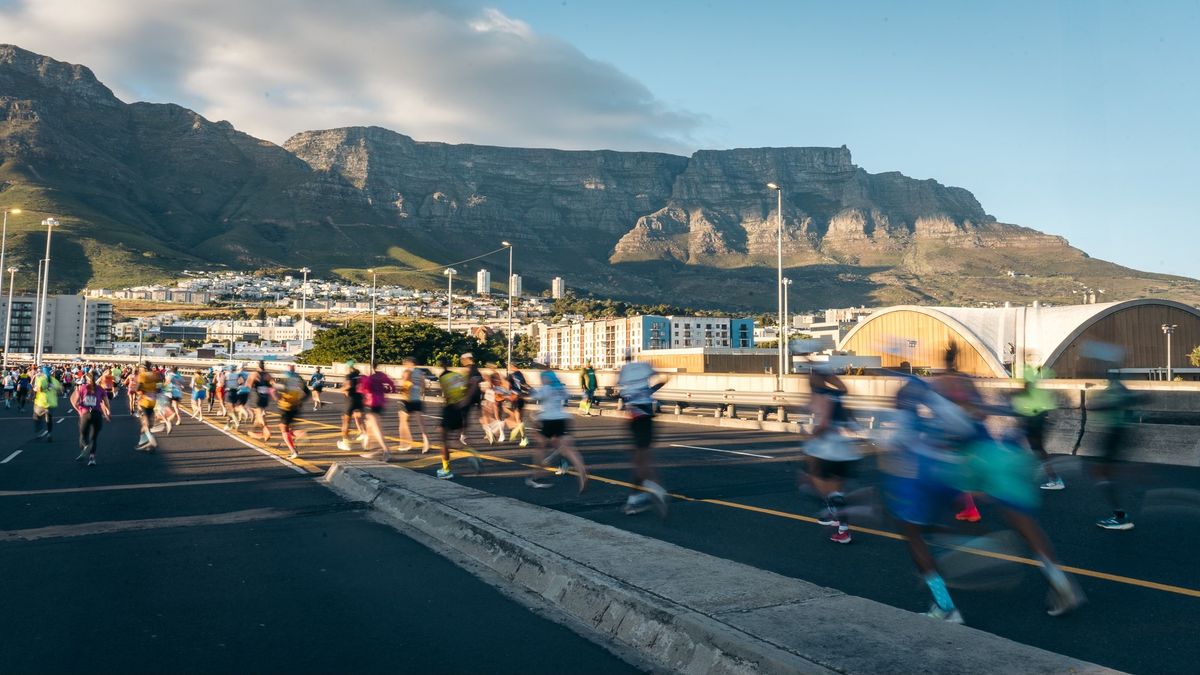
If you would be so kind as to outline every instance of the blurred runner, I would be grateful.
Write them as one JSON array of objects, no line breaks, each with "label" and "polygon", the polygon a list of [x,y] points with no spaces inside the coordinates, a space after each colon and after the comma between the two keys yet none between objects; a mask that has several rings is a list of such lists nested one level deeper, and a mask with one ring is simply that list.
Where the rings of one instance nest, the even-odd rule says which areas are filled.
[{"label": "blurred runner", "polygon": [[1122,383],[1115,372],[1110,372],[1106,388],[1092,395],[1088,401],[1089,419],[1094,422],[1100,433],[1100,455],[1093,464],[1092,472],[1097,481],[1097,485],[1112,510],[1112,514],[1096,521],[1097,526],[1110,530],[1133,530],[1134,524],[1122,504],[1116,475],[1128,440],[1128,429],[1130,422],[1130,409],[1137,397]]},{"label": "blurred runner", "polygon": [[661,517],[665,517],[667,512],[667,492],[660,484],[652,457],[654,405],[653,394],[665,384],[665,378],[652,383],[657,375],[649,363],[631,359],[630,355],[626,354],[627,363],[621,368],[618,379],[620,396],[626,407],[630,431],[634,441],[633,460],[633,483],[642,489],[635,489],[628,497],[623,509],[625,514],[634,515],[655,507]]},{"label": "blurred runner", "polygon": [[98,384],[96,371],[92,370],[87,373],[84,383],[77,387],[71,396],[71,403],[79,416],[79,442],[81,451],[76,460],[81,461],[86,458],[88,467],[96,465],[96,451],[99,435],[104,421],[110,420],[108,397],[103,388]]},{"label": "blurred runner", "polygon": [[[546,460],[544,449],[548,448],[571,463],[577,471],[580,494],[586,489],[588,478],[586,467],[569,434],[569,414],[566,410],[568,395],[566,388],[552,371],[546,370],[541,375],[542,385],[531,394],[531,398],[539,403],[540,409],[537,416],[540,423],[540,432],[544,440],[533,449],[533,463],[535,467],[541,467]],[[552,483],[540,479],[539,468],[533,468],[530,474],[525,480],[527,486],[538,489],[552,487]],[[498,382],[498,375],[493,374]]]},{"label": "blurred runner", "polygon": [[308,384],[313,402],[313,411],[319,410],[322,405],[321,394],[325,386],[325,375],[322,371],[321,367],[318,366],[315,371],[311,376]]},{"label": "blurred runner", "polygon": [[[360,455],[366,458],[387,461],[391,461],[391,454],[388,449],[382,428],[382,420],[386,407],[386,394],[396,391],[395,384],[388,375],[373,362],[371,366],[372,371],[370,375],[360,379],[360,389],[363,394],[367,432],[367,440],[364,444],[365,452]],[[370,451],[374,445],[378,450]]]},{"label": "blurred runner", "polygon": [[415,449],[410,424],[410,418],[415,419],[422,441],[422,453],[429,453],[430,444],[424,421],[423,406],[424,391],[427,381],[436,379],[425,369],[417,366],[413,357],[408,357],[403,360],[404,371],[401,376],[400,389],[402,400],[399,412],[399,434],[402,442],[397,451],[407,452]]},{"label": "blurred runner", "polygon": [[480,423],[489,444],[504,443],[504,422],[501,418],[503,411],[503,401],[507,400],[510,392],[504,385],[503,381],[497,372],[493,370],[486,378],[481,409]]},{"label": "blurred runner", "polygon": [[862,454],[855,441],[846,435],[853,423],[842,399],[848,391],[845,385],[826,364],[814,364],[810,372],[809,383],[812,396],[811,404],[814,422],[811,439],[805,442],[803,449],[808,458],[808,476],[813,486],[826,501],[826,509],[819,519],[820,524],[838,528],[830,538],[834,543],[845,544],[851,543],[844,485]]},{"label": "blurred runner", "polygon": [[147,452],[153,452],[158,444],[151,430],[154,423],[155,409],[161,382],[161,378],[153,368],[150,362],[146,361],[141,368],[131,375],[136,388],[131,397],[131,407],[135,407],[138,412],[141,430],[141,434],[136,449]]},{"label": "blurred runner", "polygon": [[60,381],[53,376],[49,366],[43,366],[33,379],[34,404],[33,408],[35,433],[37,438],[46,438],[48,442],[52,441],[52,435],[54,423],[54,413],[58,403],[58,399],[64,390]]},{"label": "blurred runner", "polygon": [[471,389],[467,376],[450,369],[449,359],[441,358],[438,363],[443,369],[438,379],[443,397],[441,428],[442,454],[441,468],[436,472],[437,478],[448,479],[455,477],[450,467],[451,439],[455,432],[459,432],[460,449],[473,453],[470,458],[477,473],[482,471],[482,464],[477,453],[463,441],[461,431],[466,424],[467,410],[471,404]]},{"label": "blurred runner", "polygon": [[261,439],[265,442],[269,442],[271,435],[270,429],[266,419],[267,408],[275,397],[275,391],[272,377],[265,367],[265,362],[260,360],[256,371],[250,375],[247,385],[256,397],[256,404],[253,409],[254,421],[261,431]]},{"label": "blurred runner", "polygon": [[362,422],[364,407],[363,397],[360,388],[361,373],[355,368],[355,362],[351,360],[346,363],[349,369],[341,389],[346,397],[346,408],[342,414],[341,437],[337,444],[338,449],[344,451],[351,451],[349,432],[350,423],[353,422],[357,432],[356,440],[365,443],[367,437],[363,429]]},{"label": "blurred runner", "polygon": [[281,383],[281,390],[277,396],[277,403],[280,419],[280,431],[284,442],[290,453],[289,458],[294,459],[299,457],[296,440],[303,434],[293,428],[302,411],[304,402],[310,397],[309,390],[303,379],[296,373],[294,365],[289,365],[286,373]]},{"label": "blurred runner", "polygon": [[528,444],[524,421],[524,411],[526,404],[526,397],[532,390],[527,381],[524,374],[516,364],[510,364],[508,377],[509,401],[505,423],[511,430],[508,440],[513,441],[520,437],[519,446],[525,448]]},{"label": "blurred runner", "polygon": [[1054,396],[1040,385],[1043,379],[1052,379],[1055,375],[1048,369],[1036,369],[1026,364],[1023,374],[1024,389],[1012,397],[1011,403],[1021,422],[1025,439],[1033,453],[1038,457],[1046,480],[1039,485],[1042,490],[1061,490],[1065,488],[1065,483],[1052,466],[1049,455],[1045,448],[1045,429],[1049,413],[1057,407]]}]

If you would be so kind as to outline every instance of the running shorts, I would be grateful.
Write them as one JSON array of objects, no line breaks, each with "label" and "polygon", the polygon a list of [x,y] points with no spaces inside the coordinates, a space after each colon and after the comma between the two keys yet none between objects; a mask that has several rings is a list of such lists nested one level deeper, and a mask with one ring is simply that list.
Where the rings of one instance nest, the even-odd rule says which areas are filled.
[{"label": "running shorts", "polygon": [[370,406],[369,411],[373,414],[377,415],[381,415],[385,410],[385,406],[381,405],[376,406]]},{"label": "running shorts", "polygon": [[249,399],[249,392],[239,392],[235,394],[235,405],[245,406]]},{"label": "running shorts", "polygon": [[354,394],[348,396],[346,414],[351,414],[355,412],[361,412],[365,409],[363,396],[359,395],[352,395]]},{"label": "running shorts", "polygon": [[257,407],[259,408],[266,409],[270,403],[270,399],[269,395],[259,393],[257,396]]},{"label": "running shorts", "polygon": [[290,426],[295,422],[299,414],[299,406],[288,409],[280,409],[279,414],[281,422],[284,426]]},{"label": "running shorts", "polygon": [[407,413],[419,413],[423,411],[423,401],[402,401],[403,405]]},{"label": "running shorts", "polygon": [[849,477],[857,460],[843,461],[830,460],[813,457],[811,457],[811,470],[816,477],[823,480],[838,479],[845,479]]},{"label": "running shorts", "polygon": [[653,430],[652,423],[653,417],[647,414],[643,414],[630,418],[630,428],[633,436],[635,447],[640,450],[649,449],[653,441]]},{"label": "running shorts", "polygon": [[541,421],[540,433],[548,439],[565,436],[568,431],[568,419],[554,419],[550,420],[545,420]]},{"label": "running shorts", "polygon": [[455,406],[444,406],[441,424],[442,428],[451,431],[463,429],[464,423],[464,419],[463,410]]}]

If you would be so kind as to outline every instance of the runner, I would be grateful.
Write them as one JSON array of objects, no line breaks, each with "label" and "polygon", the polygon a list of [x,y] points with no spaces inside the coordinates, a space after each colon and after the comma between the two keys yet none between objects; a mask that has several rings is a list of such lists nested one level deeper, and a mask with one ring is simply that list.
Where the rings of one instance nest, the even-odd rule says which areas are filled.
[{"label": "runner", "polygon": [[295,422],[299,417],[302,411],[304,402],[310,395],[309,389],[302,378],[295,371],[295,365],[289,365],[287,372],[282,382],[281,391],[277,398],[280,420],[280,431],[285,444],[290,451],[289,458],[294,459],[299,457],[296,440],[304,434],[294,429]]},{"label": "runner", "polygon": [[192,402],[192,411],[189,415],[194,419],[203,421],[205,399],[208,397],[208,386],[205,380],[206,376],[201,374],[198,370],[192,373],[190,385]]},{"label": "runner", "polygon": [[587,363],[580,371],[580,386],[583,393],[579,405],[580,410],[590,417],[591,413],[591,408],[597,401],[595,397],[595,392],[597,388],[597,378],[593,367],[591,363]]},{"label": "runner", "polygon": [[60,381],[53,376],[50,366],[43,366],[40,373],[36,375],[33,383],[34,399],[34,425],[37,438],[46,438],[47,442],[51,442],[54,423],[54,413],[58,403],[58,398],[63,392],[63,387]]},{"label": "runner", "polygon": [[1096,521],[1096,526],[1110,530],[1133,530],[1134,524],[1121,502],[1116,476],[1127,441],[1130,420],[1129,409],[1137,398],[1119,379],[1119,375],[1110,369],[1106,388],[1089,397],[1087,408],[1092,414],[1088,417],[1099,426],[1101,453],[1091,469],[1097,481],[1097,486],[1112,510],[1112,514]]},{"label": "runner", "polygon": [[825,501],[826,507],[819,519],[820,524],[837,528],[830,538],[834,543],[851,544],[845,495],[843,491],[845,481],[862,455],[855,442],[846,435],[853,423],[843,401],[847,391],[845,384],[834,374],[828,365],[814,364],[811,369],[809,379],[814,426],[811,439],[804,443],[803,449],[808,458],[808,479]]},{"label": "runner", "polygon": [[108,398],[103,388],[98,384],[96,370],[91,370],[87,374],[83,384],[77,387],[70,400],[72,405],[79,415],[79,441],[81,451],[76,460],[81,461],[86,458],[88,466],[96,466],[96,451],[99,434],[104,422],[110,420]]},{"label": "runner", "polygon": [[140,414],[140,410],[138,406],[140,399],[139,380],[138,382],[139,372],[137,368],[131,368],[123,372],[122,382],[126,390],[128,402],[129,412],[130,416],[136,416]]},{"label": "runner", "polygon": [[141,434],[136,449],[141,451],[152,452],[156,449],[157,443],[151,430],[155,414],[156,401],[161,383],[161,378],[153,368],[150,362],[146,361],[143,367],[130,377],[135,381],[136,388],[131,395],[131,408],[135,408],[138,412],[140,420]]},{"label": "runner", "polygon": [[227,395],[226,388],[226,368],[221,368],[212,370],[213,394],[210,398],[210,404],[215,403],[219,410],[217,414],[223,417],[228,416],[229,410],[226,406],[226,399]]},{"label": "runner", "polygon": [[[363,395],[368,440],[364,445],[365,452],[360,455],[365,458],[387,461],[391,461],[391,454],[388,450],[382,428],[382,419],[386,406],[386,394],[395,391],[396,387],[390,377],[373,362],[371,366],[372,371],[370,375],[361,379],[359,387]],[[371,451],[372,446],[378,446],[379,450]]]},{"label": "runner", "polygon": [[246,400],[242,398],[241,391],[244,385],[244,380],[236,365],[231,364],[226,367],[224,379],[225,400],[228,405],[227,413],[228,417],[225,430],[239,430],[242,406]]},{"label": "runner", "polygon": [[509,437],[510,442],[520,437],[519,447],[526,447],[528,443],[523,416],[526,403],[526,397],[532,390],[523,373],[516,364],[510,364],[509,368],[510,372],[507,378],[510,404],[507,408],[507,418],[505,422],[511,430]]},{"label": "runner", "polygon": [[23,412],[29,398],[32,388],[32,367],[26,369],[22,369],[18,372],[16,386],[16,398],[19,412]]},{"label": "runner", "polygon": [[1048,414],[1057,407],[1053,395],[1040,386],[1042,379],[1053,379],[1054,374],[1047,369],[1036,369],[1026,364],[1023,374],[1023,390],[1012,396],[1011,404],[1022,424],[1025,440],[1034,454],[1038,457],[1046,480],[1039,485],[1042,490],[1063,490],[1066,484],[1054,469],[1044,445],[1045,431]]},{"label": "runner", "polygon": [[626,354],[627,363],[621,368],[618,379],[620,396],[627,408],[630,430],[634,441],[633,462],[634,475],[633,482],[637,487],[629,496],[623,509],[625,514],[634,515],[655,507],[661,518],[667,514],[666,491],[661,485],[654,467],[652,458],[654,402],[653,394],[665,384],[665,378],[652,383],[657,375],[649,363],[631,359],[630,355]]},{"label": "runner", "polygon": [[110,401],[114,401],[117,395],[117,380],[114,376],[112,369],[107,368],[103,368],[98,380],[99,384],[103,390],[106,398]]},{"label": "runner", "polygon": [[482,472],[482,464],[477,453],[464,442],[461,432],[466,423],[467,410],[471,404],[471,388],[466,376],[450,369],[448,359],[440,358],[439,363],[443,370],[438,379],[443,397],[443,411],[441,423],[442,458],[441,467],[436,474],[440,479],[452,479],[454,475],[450,468],[450,439],[455,432],[459,432],[460,448],[473,453],[470,458],[477,473]]},{"label": "runner", "polygon": [[311,375],[308,386],[311,391],[311,395],[313,402],[313,410],[316,411],[320,409],[322,405],[321,394],[325,386],[325,375],[318,365],[315,372]]},{"label": "runner", "polygon": [[493,370],[487,377],[484,385],[483,402],[481,409],[480,423],[489,444],[504,443],[504,422],[501,418],[503,401],[508,399],[510,391],[504,387],[503,382],[498,373]]},{"label": "runner", "polygon": [[223,408],[223,403],[219,398],[217,390],[220,379],[220,375],[214,367],[210,367],[204,372],[203,379],[203,385],[206,391],[205,395],[206,403],[206,412],[211,414],[215,405],[221,405]]},{"label": "runner", "polygon": [[[539,468],[547,461],[545,449],[549,448],[553,455],[560,455],[575,467],[579,481],[579,493],[584,493],[588,480],[587,469],[569,434],[568,422],[569,414],[566,410],[568,395],[566,388],[552,371],[547,370],[542,373],[541,378],[542,386],[531,393],[531,398],[539,403],[540,409],[537,416],[540,423],[540,432],[543,438],[533,451],[533,464]],[[529,487],[539,489],[552,487],[553,484],[540,479],[538,468],[533,468],[524,483]],[[497,381],[500,378],[493,373]]]},{"label": "runner", "polygon": [[15,396],[17,377],[14,371],[5,371],[3,374],[3,396],[6,409],[10,409]]},{"label": "runner", "polygon": [[422,455],[430,451],[430,444],[424,421],[423,406],[424,391],[427,380],[436,380],[424,368],[418,367],[412,357],[408,357],[403,360],[404,370],[401,376],[400,391],[403,396],[399,413],[399,431],[401,442],[397,449],[400,452],[408,452],[415,449],[414,441],[410,427],[410,417],[415,418],[422,442]]},{"label": "runner", "polygon": [[362,422],[364,407],[363,397],[360,391],[360,384],[361,374],[355,367],[355,363],[352,359],[346,363],[349,369],[341,389],[347,399],[346,408],[342,416],[341,438],[337,444],[337,449],[350,452],[349,427],[352,420],[358,433],[357,440],[365,444],[367,437],[363,428]]},{"label": "runner", "polygon": [[172,366],[166,379],[169,402],[168,418],[176,425],[182,424],[182,419],[180,407],[180,402],[183,396],[183,391],[185,384],[184,378],[179,372],[177,366]]},{"label": "runner", "polygon": [[253,409],[254,421],[261,431],[261,438],[265,443],[270,441],[271,432],[265,417],[270,401],[276,396],[270,373],[266,370],[264,361],[260,360],[256,371],[251,374],[247,382],[247,386],[256,397],[256,404]]},{"label": "runner", "polygon": [[466,433],[470,426],[470,413],[472,407],[481,407],[483,397],[482,386],[484,380],[472,353],[468,352],[461,355],[460,364],[467,369],[465,376],[467,384],[467,404],[463,409],[463,425],[460,434],[460,441],[464,447],[468,446]]}]

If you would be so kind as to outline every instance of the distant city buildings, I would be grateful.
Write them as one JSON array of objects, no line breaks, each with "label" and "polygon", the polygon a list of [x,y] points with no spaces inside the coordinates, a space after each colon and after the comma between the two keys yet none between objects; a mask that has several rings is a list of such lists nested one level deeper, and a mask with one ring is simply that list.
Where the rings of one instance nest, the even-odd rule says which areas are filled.
[{"label": "distant city buildings", "polygon": [[562,277],[554,277],[551,286],[551,295],[552,299],[562,299],[565,295],[565,283]]},{"label": "distant city buildings", "polygon": [[476,295],[491,295],[491,275],[489,271],[485,269],[480,269],[476,275]]},{"label": "distant city buildings", "polygon": [[734,319],[728,318],[639,315],[630,317],[576,322],[546,327],[539,335],[539,359],[551,367],[571,369],[589,364],[602,369],[616,369],[628,358],[635,358],[644,351],[691,347],[728,348],[749,348],[754,346],[754,328],[752,319]]},{"label": "distant city buildings", "polygon": [[522,280],[521,276],[517,274],[513,274],[510,278],[509,289],[510,294],[515,297],[520,297],[522,294]]}]

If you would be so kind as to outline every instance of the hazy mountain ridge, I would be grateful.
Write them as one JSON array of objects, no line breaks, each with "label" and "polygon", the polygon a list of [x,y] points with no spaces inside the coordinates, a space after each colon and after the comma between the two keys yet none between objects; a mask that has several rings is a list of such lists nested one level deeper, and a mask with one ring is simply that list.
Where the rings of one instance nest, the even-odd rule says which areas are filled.
[{"label": "hazy mountain ridge", "polygon": [[[374,266],[394,281],[440,287],[442,275],[405,271],[478,255],[512,239],[527,289],[539,290],[558,274],[574,289],[631,299],[738,308],[769,308],[774,304],[775,196],[767,181],[783,185],[785,256],[799,308],[865,302],[1068,301],[1081,286],[1110,288],[1114,297],[1155,294],[1200,302],[1200,281],[1133,271],[1089,258],[1059,237],[995,221],[967,190],[893,173],[871,174],[853,164],[848,148],[763,148],[699,151],[688,157],[657,153],[508,148],[424,142],[378,127],[300,132],[280,147],[173,104],[122,103],[86,68],[0,45],[0,175],[5,203],[61,216],[64,233],[56,236],[52,281],[61,288],[128,283],[171,276],[183,267],[312,267],[322,274],[337,271],[352,276]],[[44,239],[33,213],[10,222],[12,251],[19,264],[33,267]],[[502,280],[507,260],[484,262]]]}]

